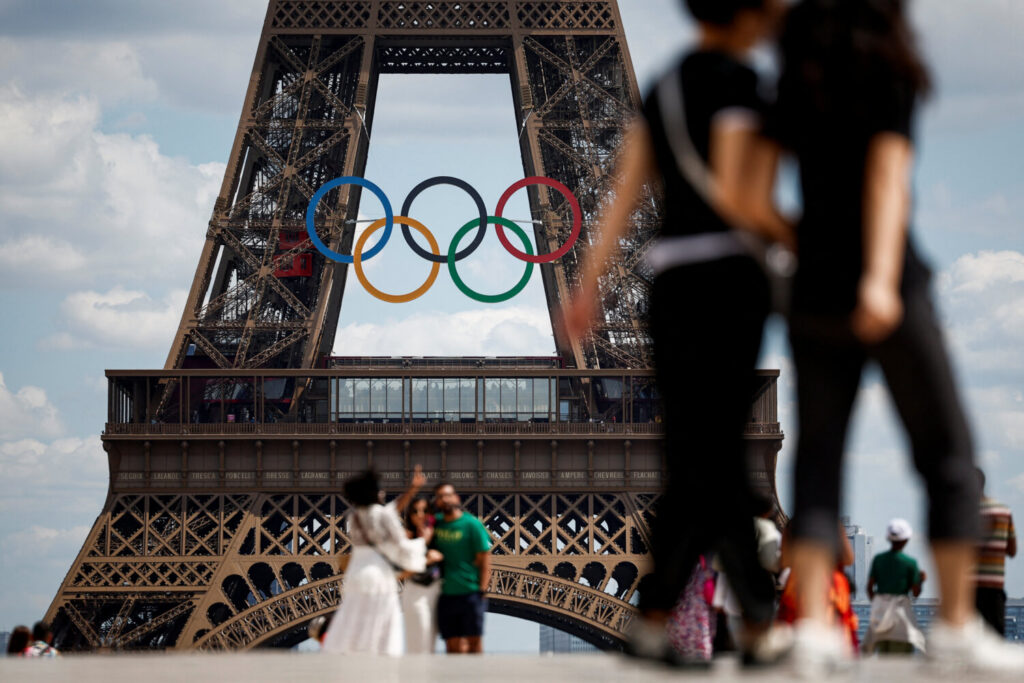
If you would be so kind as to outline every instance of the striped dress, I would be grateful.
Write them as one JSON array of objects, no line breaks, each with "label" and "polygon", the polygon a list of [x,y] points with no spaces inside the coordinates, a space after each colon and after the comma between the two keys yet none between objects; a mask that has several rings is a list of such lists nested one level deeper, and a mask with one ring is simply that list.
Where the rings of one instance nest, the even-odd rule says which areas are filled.
[{"label": "striped dress", "polygon": [[1004,589],[1005,559],[1009,542],[1016,537],[1010,510],[1007,506],[991,498],[983,498],[980,511],[981,517],[981,539],[978,546],[978,561],[975,572],[975,582],[978,587]]}]

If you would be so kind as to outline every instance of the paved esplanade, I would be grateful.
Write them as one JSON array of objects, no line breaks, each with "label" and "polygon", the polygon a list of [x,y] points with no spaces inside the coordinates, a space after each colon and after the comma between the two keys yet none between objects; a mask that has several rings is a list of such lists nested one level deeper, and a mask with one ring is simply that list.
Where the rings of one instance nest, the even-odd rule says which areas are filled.
[{"label": "paved esplanade", "polygon": [[[783,668],[749,673],[741,671],[734,659],[721,660],[707,673],[686,673],[643,664],[617,656],[601,655],[520,656],[504,655],[473,657],[417,656],[398,659],[283,653],[249,653],[233,655],[128,655],[116,656],[84,655],[51,661],[29,660],[0,660],[0,681],[51,681],[55,680],[96,681],[199,681],[369,681],[396,682],[437,681],[449,683],[494,681],[511,682],[567,681],[573,683],[722,680],[767,681],[794,681],[790,670]],[[872,659],[863,662],[849,675],[834,680],[911,682],[936,679],[921,660],[900,658],[887,660]],[[958,676],[954,680],[973,680]]]}]

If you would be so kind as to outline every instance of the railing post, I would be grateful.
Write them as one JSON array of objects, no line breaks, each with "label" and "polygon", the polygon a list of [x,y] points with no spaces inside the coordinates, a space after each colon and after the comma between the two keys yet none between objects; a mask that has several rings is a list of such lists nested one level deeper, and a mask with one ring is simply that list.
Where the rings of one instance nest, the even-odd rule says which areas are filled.
[{"label": "railing post", "polygon": [[336,485],[337,481],[336,452],[336,441],[332,440],[329,443],[329,457],[330,475],[329,480],[332,485]]}]

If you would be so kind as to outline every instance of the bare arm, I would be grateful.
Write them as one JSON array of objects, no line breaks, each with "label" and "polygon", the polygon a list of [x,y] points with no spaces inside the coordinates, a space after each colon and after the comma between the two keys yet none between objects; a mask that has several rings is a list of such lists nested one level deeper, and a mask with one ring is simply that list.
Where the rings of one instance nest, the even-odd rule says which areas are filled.
[{"label": "bare arm", "polygon": [[630,229],[630,215],[636,210],[641,198],[643,186],[657,177],[655,155],[649,131],[645,122],[637,120],[630,127],[624,137],[615,166],[615,183],[612,190],[613,198],[610,204],[602,211],[595,228],[596,239],[586,253],[580,287],[566,311],[564,319],[567,333],[575,340],[581,337],[589,330],[596,309],[598,294],[598,280],[603,274],[609,259],[618,251],[620,242]]},{"label": "bare arm", "polygon": [[718,194],[716,198],[717,210],[736,228],[755,233],[772,242],[779,242],[792,249],[796,249],[793,225],[777,211],[774,201],[774,189],[781,149],[777,144],[760,136],[755,128],[715,121],[711,131],[711,166]]},{"label": "bare arm", "polygon": [[899,291],[906,246],[907,230],[910,207],[910,176],[913,159],[912,145],[906,137],[893,133],[880,133],[872,139],[868,150],[864,184],[863,227],[864,266],[858,292],[858,303],[852,318],[853,330],[864,343],[875,343],[889,336],[902,321],[903,307]]},{"label": "bare arm", "polygon": [[1009,524],[1010,537],[1007,545],[1006,554],[1011,558],[1015,557],[1017,553],[1017,543],[1014,525],[1011,516]]},{"label": "bare arm", "polygon": [[918,582],[912,587],[912,593],[914,597],[919,597],[922,591],[923,585],[927,577],[926,572],[922,570],[919,573],[920,578]]},{"label": "bare arm", "polygon": [[841,524],[838,526],[839,540],[839,547],[838,560],[841,566],[845,567],[853,564],[855,559],[853,548]]},{"label": "bare arm", "polygon": [[480,590],[485,593],[489,588],[491,573],[491,555],[490,551],[485,551],[476,554],[476,559],[475,563],[480,572]]},{"label": "bare arm", "polygon": [[408,489],[399,496],[395,503],[396,511],[400,514],[408,507],[419,490],[426,482],[426,478],[423,474],[421,465],[416,464],[414,468],[414,472],[411,483]]}]

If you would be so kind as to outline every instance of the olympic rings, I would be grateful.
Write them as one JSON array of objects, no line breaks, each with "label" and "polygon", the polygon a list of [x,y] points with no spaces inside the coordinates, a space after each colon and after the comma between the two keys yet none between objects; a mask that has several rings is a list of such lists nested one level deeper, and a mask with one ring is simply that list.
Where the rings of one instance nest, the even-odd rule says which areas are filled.
[{"label": "olympic rings", "polygon": [[573,193],[563,184],[550,178],[539,176],[525,178],[515,183],[504,192],[499,201],[494,215],[500,218],[508,200],[517,190],[530,185],[544,185],[554,188],[563,195],[570,204],[573,211],[573,223],[569,237],[565,244],[557,250],[549,254],[535,256],[531,254],[521,252],[512,246],[500,224],[496,224],[496,229],[499,240],[505,249],[516,258],[532,263],[549,263],[562,257],[571,250],[580,235],[582,223],[582,212],[578,201]]},{"label": "olympic rings", "polygon": [[[419,183],[405,198],[400,216],[395,216],[389,199],[377,185],[361,177],[345,176],[331,180],[318,189],[310,200],[305,217],[306,231],[314,247],[327,258],[334,261],[353,265],[357,279],[369,294],[388,303],[406,303],[419,298],[431,288],[443,263],[447,263],[449,272],[457,288],[468,297],[483,303],[501,303],[519,294],[528,285],[535,264],[550,263],[567,254],[579,239],[582,223],[582,212],[576,197],[564,184],[546,177],[533,176],[514,183],[501,195],[494,216],[486,215],[486,206],[477,191],[464,180],[448,176],[438,176]],[[568,241],[555,251],[544,255],[535,255],[528,234],[513,221],[502,216],[502,212],[513,194],[524,187],[540,184],[553,188],[566,198],[573,212],[573,222]],[[318,204],[330,190],[344,185],[356,185],[370,190],[381,201],[385,217],[372,222],[356,241],[351,255],[341,254],[327,247],[316,232],[315,214]],[[471,196],[481,215],[463,225],[454,236],[446,253],[442,254],[435,237],[423,224],[406,216],[415,198],[424,190],[439,184],[447,184],[460,188]],[[489,224],[494,224],[500,241],[507,251],[527,265],[522,278],[509,291],[494,295],[482,294],[467,286],[457,272],[456,263],[474,253],[483,241]],[[424,283],[412,292],[396,295],[383,292],[370,284],[363,269],[363,262],[378,254],[387,244],[396,223],[402,226],[403,237],[415,253],[432,264],[430,273]],[[520,251],[511,245],[503,228],[510,228],[522,242],[526,251]],[[423,234],[431,248],[429,252],[420,247],[412,237],[410,227]],[[374,247],[363,254],[363,248],[370,236],[382,228],[384,232]],[[461,251],[457,249],[465,235],[475,227],[478,231],[471,244]]]},{"label": "olympic rings", "polygon": [[[401,295],[391,295],[377,289],[370,284],[362,268],[362,248],[370,235],[382,227],[387,226],[387,219],[379,219],[370,225],[358,239],[353,250],[353,267],[358,280],[369,294],[388,303],[405,303],[415,300],[427,292],[435,281],[440,269],[440,263],[436,262],[432,263],[430,273],[426,281],[417,289],[407,294]],[[393,222],[414,228],[425,236],[432,249],[432,253],[436,255],[440,254],[438,243],[430,231],[419,222],[405,216],[393,216]]]},{"label": "olympic rings", "polygon": [[[456,265],[457,258],[455,251],[464,235],[475,227],[478,227],[481,221],[477,218],[468,222],[457,232],[449,246],[447,254],[448,269],[454,283],[461,292],[470,298],[483,303],[498,303],[506,301],[517,295],[526,287],[532,275],[534,264],[528,262],[523,276],[517,284],[507,291],[497,295],[487,295],[479,293],[467,286],[457,272]],[[487,221],[496,225],[501,224],[511,229],[522,241],[528,253],[532,255],[533,251],[527,234],[515,223],[508,219],[494,216],[488,216]]]},{"label": "olympic rings", "polygon": [[[480,218],[477,222],[480,227],[476,236],[470,245],[464,250],[455,255],[455,260],[460,261],[473,253],[479,246],[485,237],[487,224],[487,213],[486,206],[481,196],[469,183],[457,178],[446,176],[439,176],[423,181],[412,189],[403,202],[401,212],[402,216],[409,216],[413,200],[424,190],[439,184],[445,184],[455,186],[467,192],[476,204],[478,209]],[[444,263],[448,260],[445,255],[437,255],[429,253],[417,244],[413,238],[408,226],[402,225],[403,236],[411,249],[420,257],[436,263]]]},{"label": "olympic rings", "polygon": [[353,256],[341,254],[334,251],[325,245],[317,234],[314,221],[316,208],[320,201],[330,190],[343,185],[357,185],[368,189],[375,194],[382,203],[385,213],[385,231],[378,243],[361,257],[365,260],[370,259],[382,250],[390,238],[394,221],[393,210],[388,198],[378,186],[366,179],[354,176],[346,176],[333,179],[317,190],[311,199],[307,208],[305,219],[307,233],[314,246],[325,256],[335,261],[350,264],[354,263]]}]

